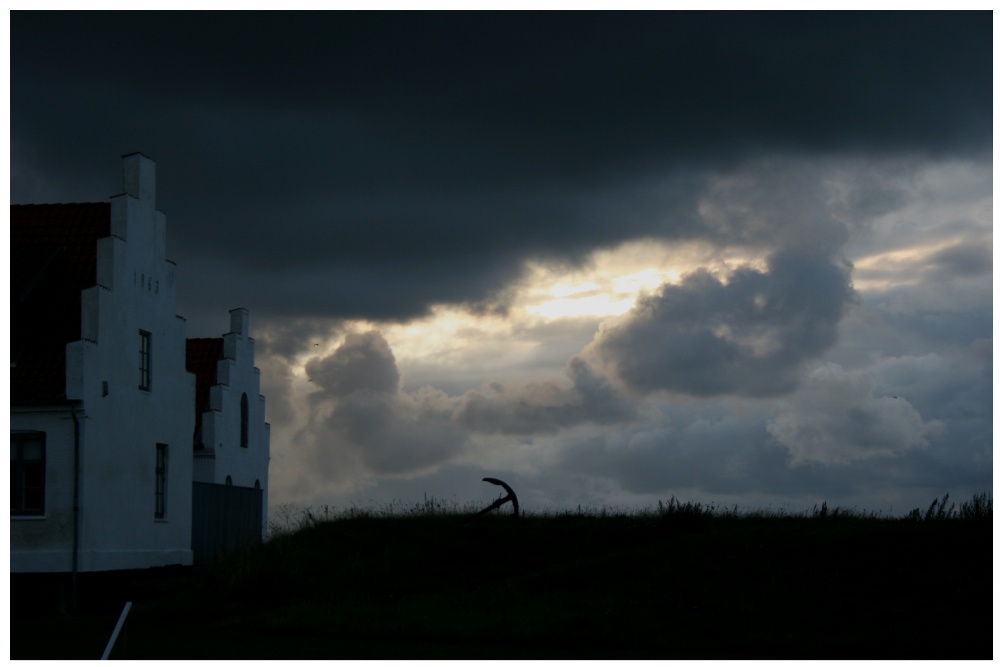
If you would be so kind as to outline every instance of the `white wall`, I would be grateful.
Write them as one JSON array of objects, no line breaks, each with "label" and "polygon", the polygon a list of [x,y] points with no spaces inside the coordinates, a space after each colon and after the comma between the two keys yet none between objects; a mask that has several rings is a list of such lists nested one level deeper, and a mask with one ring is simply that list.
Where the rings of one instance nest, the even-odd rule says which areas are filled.
[{"label": "white wall", "polygon": [[71,571],[71,552],[73,540],[73,476],[74,428],[69,406],[56,407],[24,408],[11,409],[10,431],[38,431],[46,433],[45,452],[45,510],[42,516],[11,516],[11,572]]},{"label": "white wall", "polygon": [[[249,335],[249,312],[241,308],[230,311],[230,331],[223,336],[224,344],[223,358],[217,363],[217,384],[210,388],[209,410],[203,414],[202,436],[207,452],[214,454],[214,458],[199,459],[198,464],[205,472],[199,472],[197,479],[224,485],[228,476],[234,485],[253,488],[258,481],[263,491],[264,514],[261,537],[266,537],[270,427],[265,421],[265,399],[260,394],[260,370],[254,367],[254,341]],[[240,447],[241,420],[241,398],[245,392],[248,400],[248,447]]]},{"label": "white wall", "polygon": [[[124,157],[126,193],[111,199],[111,237],[98,242],[98,285],[84,291],[80,328],[85,339],[67,345],[67,397],[84,401],[82,469],[80,571],[126,569],[175,564],[192,564],[191,531],[192,434],[194,426],[194,376],[185,370],[185,321],[176,315],[175,266],[166,259],[165,216],[155,209],[155,165],[147,157],[137,154]],[[166,515],[162,520],[154,517],[155,460],[157,443],[168,444]],[[151,386],[148,391],[139,388],[139,330],[152,333]]]}]

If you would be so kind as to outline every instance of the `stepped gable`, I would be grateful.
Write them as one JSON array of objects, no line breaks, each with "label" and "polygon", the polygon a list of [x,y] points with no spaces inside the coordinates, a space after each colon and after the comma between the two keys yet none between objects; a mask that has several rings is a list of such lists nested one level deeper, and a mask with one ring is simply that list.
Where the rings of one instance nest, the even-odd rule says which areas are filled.
[{"label": "stepped gable", "polygon": [[96,264],[97,240],[110,235],[110,202],[31,205],[11,205],[10,232],[11,296],[11,404],[60,402],[66,400],[66,343],[80,339],[81,291],[96,284]]}]

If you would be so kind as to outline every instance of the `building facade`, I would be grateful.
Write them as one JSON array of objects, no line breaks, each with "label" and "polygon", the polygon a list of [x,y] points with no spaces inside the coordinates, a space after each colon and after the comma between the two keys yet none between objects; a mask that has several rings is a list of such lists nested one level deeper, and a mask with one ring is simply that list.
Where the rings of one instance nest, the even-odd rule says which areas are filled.
[{"label": "building facade", "polygon": [[[12,308],[12,331],[24,326],[12,351],[12,468],[11,571],[96,571],[191,563],[190,530],[192,460],[188,443],[193,427],[194,378],[185,368],[185,321],[175,313],[175,265],[166,258],[165,216],[155,206],[155,163],[139,153],[124,157],[124,193],[111,199],[110,205],[12,207],[12,257],[27,249],[34,259],[12,265],[12,290],[20,308]],[[51,325],[63,334],[36,338],[30,332]],[[73,228],[81,217],[94,223],[84,229]],[[56,292],[78,290],[80,295],[56,296]],[[63,370],[62,386],[51,380]],[[107,233],[99,220],[107,212]]]},{"label": "building facade", "polygon": [[265,420],[265,399],[260,393],[260,370],[254,366],[254,340],[249,335],[249,313],[245,308],[230,310],[230,330],[220,338],[197,338],[187,340],[188,370],[195,374],[197,387],[193,477],[195,482],[258,489],[262,494],[262,515],[260,519],[260,539],[266,538],[268,469],[270,457],[270,426]]},{"label": "building facade", "polygon": [[176,314],[176,265],[166,258],[166,218],[156,207],[156,170],[154,161],[138,153],[123,157],[124,192],[105,203],[11,206],[11,573],[92,572],[192,564],[193,486],[196,478],[223,485],[228,475],[234,485],[257,487],[266,495],[269,440],[258,370],[253,367],[253,340],[248,336],[249,316],[245,309],[233,310],[231,331],[218,341],[218,357],[203,405],[197,405],[196,373],[190,372],[185,320]]}]

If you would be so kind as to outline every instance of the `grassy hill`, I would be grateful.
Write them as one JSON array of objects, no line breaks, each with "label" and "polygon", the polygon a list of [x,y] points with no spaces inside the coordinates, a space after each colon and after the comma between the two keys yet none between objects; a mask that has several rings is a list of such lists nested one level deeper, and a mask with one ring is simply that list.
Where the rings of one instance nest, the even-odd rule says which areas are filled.
[{"label": "grassy hill", "polygon": [[[988,510],[952,519],[936,508],[899,520],[822,509],[809,516],[724,512],[674,503],[642,513],[586,513],[522,517],[486,516],[471,522],[456,513],[414,512],[406,516],[376,516],[363,512],[310,524],[233,555],[217,565],[170,582],[172,588],[136,605],[119,652],[130,658],[438,658],[760,658],[834,658],[899,659],[992,658],[992,502]],[[57,624],[43,629],[40,619],[12,619],[12,657],[99,657],[117,614],[46,620]],[[63,623],[64,633],[99,618],[108,627],[102,635],[94,626],[96,655],[59,654],[50,643],[48,655],[29,654],[33,627],[40,635]]]}]

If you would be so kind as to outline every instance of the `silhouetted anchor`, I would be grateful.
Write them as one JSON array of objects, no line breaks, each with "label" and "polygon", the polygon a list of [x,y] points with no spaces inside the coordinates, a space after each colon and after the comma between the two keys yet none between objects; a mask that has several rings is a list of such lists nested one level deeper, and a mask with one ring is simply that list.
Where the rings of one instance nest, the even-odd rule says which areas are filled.
[{"label": "silhouetted anchor", "polygon": [[511,502],[513,507],[513,518],[519,517],[519,505],[516,495],[509,485],[499,479],[493,478],[483,478],[483,481],[496,485],[502,486],[506,491],[508,495],[497,500],[487,507],[471,517],[470,520],[478,517],[500,507],[507,502]]}]

